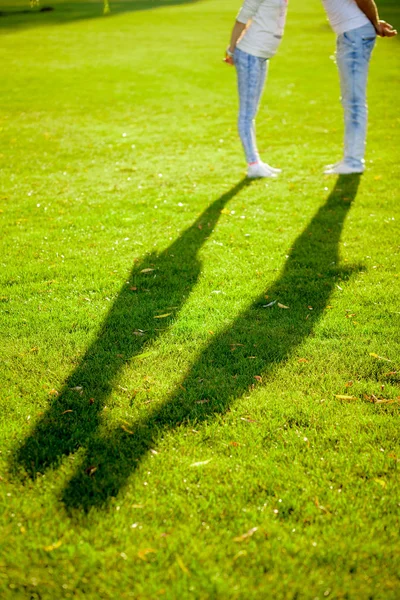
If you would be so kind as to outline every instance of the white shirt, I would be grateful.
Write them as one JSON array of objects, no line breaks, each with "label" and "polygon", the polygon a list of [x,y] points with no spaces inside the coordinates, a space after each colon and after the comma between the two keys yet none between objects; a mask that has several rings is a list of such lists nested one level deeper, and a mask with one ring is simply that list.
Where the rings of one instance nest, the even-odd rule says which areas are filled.
[{"label": "white shirt", "polygon": [[370,22],[364,13],[363,13],[354,0],[322,0],[325,9],[332,28],[338,36],[346,32],[358,28]]},{"label": "white shirt", "polygon": [[286,18],[288,0],[245,0],[237,18],[240,23],[246,23],[251,22],[236,46],[241,50],[260,58],[269,58],[274,56],[281,41],[283,35]]}]

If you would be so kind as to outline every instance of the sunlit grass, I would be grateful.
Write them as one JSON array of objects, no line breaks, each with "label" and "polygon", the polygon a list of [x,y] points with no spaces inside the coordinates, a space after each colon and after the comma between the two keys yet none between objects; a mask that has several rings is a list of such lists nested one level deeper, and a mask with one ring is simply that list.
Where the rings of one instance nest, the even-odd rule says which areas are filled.
[{"label": "sunlit grass", "polygon": [[0,420],[3,437],[0,460],[1,485],[0,588],[3,598],[309,598],[394,599],[398,597],[399,324],[398,117],[396,80],[399,72],[398,41],[381,40],[374,53],[370,82],[370,124],[366,174],[359,178],[324,178],[322,166],[340,158],[342,129],[337,75],[332,58],[334,41],[319,3],[292,0],[286,38],[273,63],[257,125],[263,157],[285,170],[278,181],[245,182],[242,152],[236,135],[236,76],[220,61],[237,7],[212,0],[141,11],[117,12],[106,18],[81,18],[79,4],[54,4],[56,11],[33,18],[4,17],[1,134],[1,333],[2,388]]}]

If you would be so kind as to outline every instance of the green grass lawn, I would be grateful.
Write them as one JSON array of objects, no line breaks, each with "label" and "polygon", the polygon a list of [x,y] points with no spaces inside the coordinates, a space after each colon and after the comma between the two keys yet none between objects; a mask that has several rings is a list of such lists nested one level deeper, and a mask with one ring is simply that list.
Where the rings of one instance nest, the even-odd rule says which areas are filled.
[{"label": "green grass lawn", "polygon": [[[324,177],[322,167],[341,158],[342,120],[332,34],[318,0],[291,0],[285,39],[271,67],[258,122],[259,146],[265,160],[284,169],[278,180],[248,182],[235,124],[237,107],[235,72],[221,62],[239,3],[217,0],[111,1],[112,16],[102,18],[102,2],[49,2],[54,12],[26,14],[27,0],[1,2],[0,28],[2,57],[0,132],[1,310],[0,597],[9,600],[103,599],[392,600],[400,599],[399,488],[400,315],[399,112],[399,40],[379,40],[373,56],[369,84],[370,122],[366,173],[361,177]],[[400,9],[394,0],[380,3],[382,16],[399,27]]]}]

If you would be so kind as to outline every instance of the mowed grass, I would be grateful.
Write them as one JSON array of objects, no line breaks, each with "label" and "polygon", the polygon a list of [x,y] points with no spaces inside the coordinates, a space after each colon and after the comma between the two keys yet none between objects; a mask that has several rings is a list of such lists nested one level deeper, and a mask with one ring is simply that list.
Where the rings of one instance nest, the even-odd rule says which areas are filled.
[{"label": "mowed grass", "polygon": [[[291,0],[286,35],[278,56],[272,62],[258,122],[259,145],[265,160],[285,170],[278,180],[247,182],[235,124],[237,107],[235,73],[221,62],[239,2],[143,2],[114,2],[112,17],[101,17],[101,3],[52,2],[53,13],[2,15],[1,190],[1,337],[0,592],[1,598],[202,599],[399,599],[399,366],[399,111],[399,41],[380,40],[374,52],[369,82],[370,122],[366,173],[361,177],[323,177],[322,166],[341,157],[342,120],[332,35],[319,2]],[[399,9],[394,2],[382,3],[382,17],[399,25]],[[19,11],[26,3],[9,1],[1,11]]]}]

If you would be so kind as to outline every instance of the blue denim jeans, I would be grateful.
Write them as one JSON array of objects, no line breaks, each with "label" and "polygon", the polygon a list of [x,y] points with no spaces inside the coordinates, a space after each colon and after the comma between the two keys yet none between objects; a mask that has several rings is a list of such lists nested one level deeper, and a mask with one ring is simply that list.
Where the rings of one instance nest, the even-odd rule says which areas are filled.
[{"label": "blue denim jeans", "polygon": [[239,107],[238,128],[240,137],[248,163],[254,163],[259,161],[259,155],[256,144],[255,125],[255,120],[264,86],[266,78],[268,66],[268,60],[251,55],[236,47],[234,54],[234,62],[237,73],[239,100]]},{"label": "blue denim jeans", "polygon": [[341,93],[341,100],[344,111],[345,130],[344,149],[344,161],[351,167],[361,167],[364,163],[367,123],[367,112],[366,93],[369,63],[376,39],[376,33],[372,24],[367,24],[361,27],[344,33],[337,38],[337,52],[336,56],[340,79]]}]

